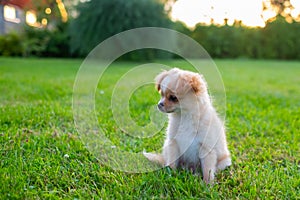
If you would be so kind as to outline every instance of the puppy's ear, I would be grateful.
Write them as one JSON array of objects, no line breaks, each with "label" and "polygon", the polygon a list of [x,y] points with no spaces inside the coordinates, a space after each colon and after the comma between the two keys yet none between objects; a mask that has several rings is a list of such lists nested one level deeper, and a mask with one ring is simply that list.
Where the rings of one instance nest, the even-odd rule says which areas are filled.
[{"label": "puppy's ear", "polygon": [[161,83],[164,78],[168,75],[168,71],[164,71],[162,72],[156,76],[155,81],[155,86],[158,91],[162,90],[161,89]]},{"label": "puppy's ear", "polygon": [[205,83],[201,75],[199,74],[194,74],[190,77],[189,82],[189,83],[196,95],[197,94],[204,92],[206,85],[205,87]]}]

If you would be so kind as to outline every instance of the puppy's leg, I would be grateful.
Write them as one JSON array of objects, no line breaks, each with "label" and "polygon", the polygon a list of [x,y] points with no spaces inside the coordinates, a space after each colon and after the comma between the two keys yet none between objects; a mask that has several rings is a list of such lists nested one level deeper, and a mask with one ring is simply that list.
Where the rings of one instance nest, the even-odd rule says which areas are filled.
[{"label": "puppy's leg", "polygon": [[161,154],[157,154],[151,153],[143,152],[143,154],[149,161],[154,162],[160,165],[164,166],[165,162],[163,156]]},{"label": "puppy's leg", "polygon": [[200,151],[200,157],[202,172],[203,176],[203,180],[208,184],[213,182],[215,173],[216,171],[217,157],[216,152],[212,150],[207,154],[201,153]]},{"label": "puppy's leg", "polygon": [[176,141],[174,140],[176,139],[170,139],[172,140],[167,140],[164,145],[163,150],[163,155],[165,162],[165,166],[168,166],[174,169],[177,167],[179,158],[180,156],[180,152]]},{"label": "puppy's leg", "polygon": [[231,155],[225,154],[221,156],[220,156],[217,161],[217,170],[224,170],[224,169],[232,164],[230,156]]}]

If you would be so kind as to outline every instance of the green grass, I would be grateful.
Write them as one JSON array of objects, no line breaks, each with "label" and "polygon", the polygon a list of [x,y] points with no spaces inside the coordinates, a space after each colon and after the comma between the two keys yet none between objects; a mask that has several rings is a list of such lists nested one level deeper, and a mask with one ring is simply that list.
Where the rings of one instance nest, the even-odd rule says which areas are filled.
[{"label": "green grass", "polygon": [[[229,146],[233,159],[232,167],[218,174],[215,186],[206,186],[200,177],[184,170],[172,171],[167,168],[153,172],[134,174],[116,171],[100,163],[82,144],[74,126],[72,110],[72,87],[82,60],[34,59],[0,58],[0,195],[0,199],[89,199],[93,198],[114,199],[217,199],[299,199],[300,193],[300,154],[299,150],[300,132],[300,62],[233,60],[216,60],[226,88],[227,102],[227,134]],[[128,138],[118,127],[112,116],[109,99],[115,82],[127,71],[138,63],[117,63],[106,72],[106,75],[99,84],[96,97],[97,101],[96,107],[99,124],[106,129],[106,136],[124,151],[138,152],[144,149],[150,150],[160,148],[163,141],[163,131],[149,139]],[[146,86],[135,92],[130,101],[130,115],[140,124],[145,125],[150,121],[147,109],[158,101],[159,96],[152,87]],[[172,66],[187,67],[185,62],[178,61],[163,62]]]}]

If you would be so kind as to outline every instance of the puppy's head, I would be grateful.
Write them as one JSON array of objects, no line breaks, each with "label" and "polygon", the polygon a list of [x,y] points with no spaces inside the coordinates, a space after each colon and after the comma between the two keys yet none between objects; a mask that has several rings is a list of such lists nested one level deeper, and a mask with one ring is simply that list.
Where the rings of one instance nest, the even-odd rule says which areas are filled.
[{"label": "puppy's head", "polygon": [[206,84],[200,74],[195,73],[174,68],[168,71],[164,71],[155,78],[157,90],[161,93],[161,98],[158,104],[158,107],[160,111],[168,113],[179,112],[183,109],[189,110],[198,103],[196,98],[201,95],[206,93],[207,89],[206,88]]}]

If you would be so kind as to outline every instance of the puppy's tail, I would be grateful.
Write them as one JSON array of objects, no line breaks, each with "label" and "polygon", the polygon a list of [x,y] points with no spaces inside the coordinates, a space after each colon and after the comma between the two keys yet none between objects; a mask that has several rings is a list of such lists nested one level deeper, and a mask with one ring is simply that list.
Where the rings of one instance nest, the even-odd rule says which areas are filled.
[{"label": "puppy's tail", "polygon": [[163,156],[161,154],[157,154],[151,153],[143,152],[143,155],[150,161],[158,164],[164,166],[165,162]]}]

